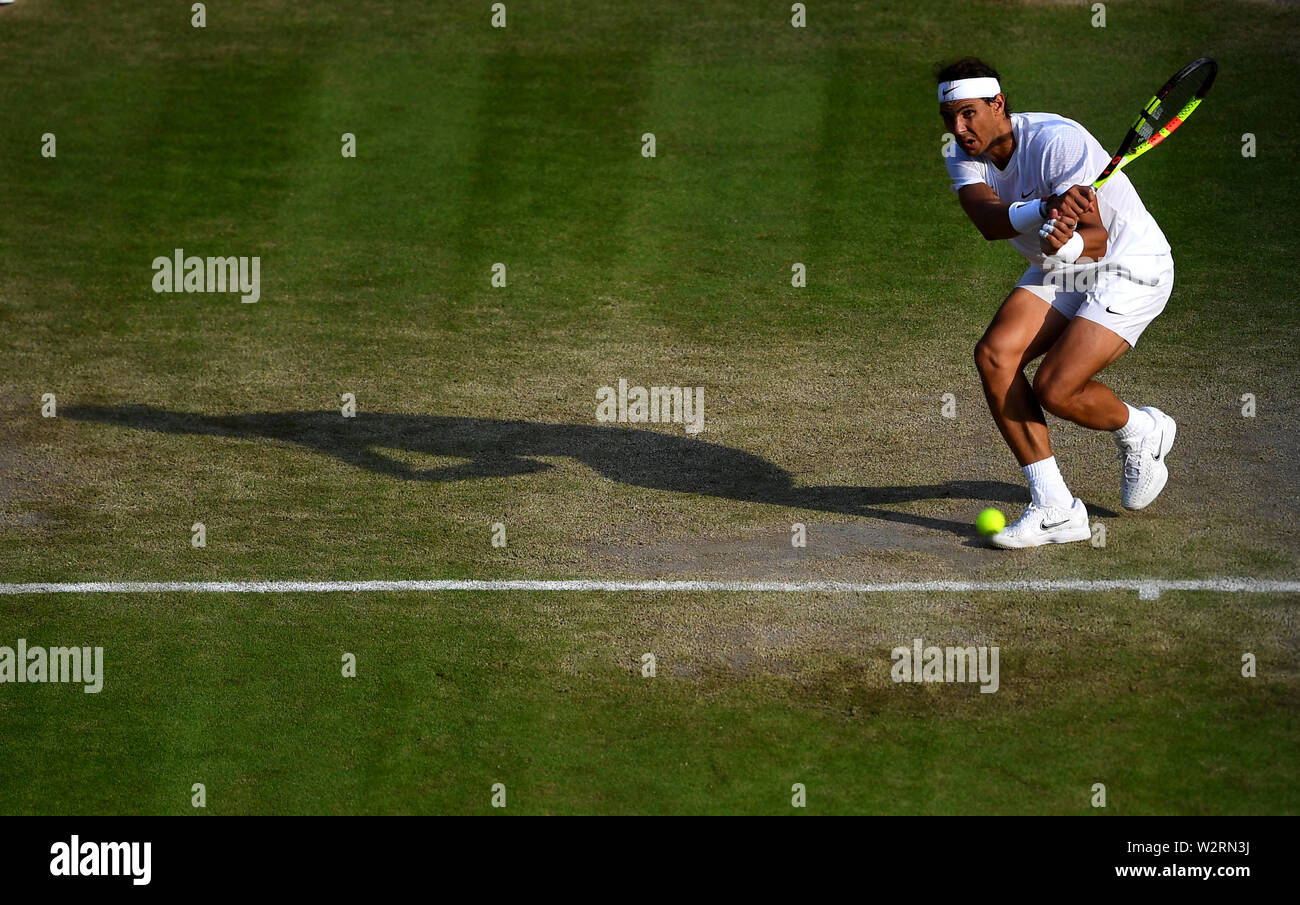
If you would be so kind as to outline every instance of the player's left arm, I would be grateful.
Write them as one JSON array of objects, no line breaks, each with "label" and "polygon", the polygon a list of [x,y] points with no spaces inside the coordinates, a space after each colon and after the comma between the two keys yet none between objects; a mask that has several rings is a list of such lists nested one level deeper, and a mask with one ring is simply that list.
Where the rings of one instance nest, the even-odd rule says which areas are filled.
[{"label": "player's left arm", "polygon": [[[1099,208],[1094,202],[1091,207],[1075,217],[1076,223],[1074,230],[1084,239],[1084,247],[1080,257],[1087,257],[1093,260],[1099,260],[1105,256],[1108,246],[1109,234],[1102,221]],[[1078,186],[1074,188],[1084,188]]]},{"label": "player's left arm", "polygon": [[1095,261],[1103,258],[1107,254],[1109,236],[1108,232],[1102,221],[1099,209],[1095,203],[1091,210],[1083,214],[1078,220],[1076,232],[1084,238],[1084,249],[1080,257],[1088,257]]},{"label": "player's left arm", "polygon": [[1095,261],[1104,257],[1108,247],[1108,232],[1101,220],[1099,209],[1094,205],[1078,218],[1056,207],[1051,208],[1049,223],[1054,224],[1051,231],[1040,232],[1040,247],[1045,255],[1056,255],[1077,233],[1083,244],[1076,258],[1088,258]]}]

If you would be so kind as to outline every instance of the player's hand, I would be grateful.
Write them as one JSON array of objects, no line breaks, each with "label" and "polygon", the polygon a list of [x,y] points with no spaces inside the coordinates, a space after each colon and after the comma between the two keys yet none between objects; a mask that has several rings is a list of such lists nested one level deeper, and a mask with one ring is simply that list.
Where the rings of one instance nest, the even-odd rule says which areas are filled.
[{"label": "player's hand", "polygon": [[1073,185],[1062,195],[1053,195],[1048,198],[1048,207],[1059,209],[1064,214],[1078,220],[1094,208],[1096,201],[1095,192],[1090,186],[1080,185]]},{"label": "player's hand", "polygon": [[1057,208],[1052,208],[1049,215],[1050,219],[1045,223],[1040,231],[1040,248],[1044,255],[1053,255],[1073,236],[1078,223],[1077,218],[1068,215]]}]

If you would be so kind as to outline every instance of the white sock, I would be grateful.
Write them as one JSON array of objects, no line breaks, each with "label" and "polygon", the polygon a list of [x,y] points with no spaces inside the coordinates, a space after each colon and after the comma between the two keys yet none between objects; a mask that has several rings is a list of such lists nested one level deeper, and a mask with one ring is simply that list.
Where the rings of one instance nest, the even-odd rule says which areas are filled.
[{"label": "white sock", "polygon": [[1061,475],[1054,456],[1023,466],[1022,470],[1029,482],[1033,504],[1041,508],[1046,506],[1069,508],[1073,505],[1073,497]]},{"label": "white sock", "polygon": [[1139,439],[1155,429],[1156,424],[1154,419],[1149,413],[1141,411],[1125,403],[1129,416],[1128,420],[1124,426],[1114,432],[1115,438],[1121,442],[1127,442]]}]

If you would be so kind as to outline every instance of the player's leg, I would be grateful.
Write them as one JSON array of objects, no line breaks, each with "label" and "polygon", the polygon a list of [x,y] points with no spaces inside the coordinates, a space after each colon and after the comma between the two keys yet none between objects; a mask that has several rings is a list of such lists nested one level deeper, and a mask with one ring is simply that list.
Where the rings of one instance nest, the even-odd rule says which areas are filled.
[{"label": "player's leg", "polygon": [[1049,350],[1070,323],[1066,317],[1041,298],[1023,287],[1017,287],[1006,299],[975,349],[975,362],[980,375],[989,409],[999,430],[1022,467],[1051,456],[1048,433],[1043,413],[1024,371],[1026,365]]},{"label": "player's leg", "polygon": [[1042,408],[1058,417],[1095,430],[1115,431],[1124,426],[1129,417],[1126,405],[1106,386],[1093,378],[1129,349],[1127,341],[1110,329],[1083,317],[1076,317],[1069,324],[1045,356],[1035,376],[1033,390]]},{"label": "player's leg", "polygon": [[1128,509],[1142,509],[1160,494],[1169,478],[1165,458],[1176,437],[1176,422],[1160,409],[1148,406],[1137,408],[1122,401],[1095,376],[1134,345],[1145,328],[1163,309],[1172,291],[1173,261],[1167,257],[1117,265],[1101,273],[1069,326],[1043,360],[1035,379],[1035,392],[1041,404],[1051,413],[1092,429],[1112,431],[1120,451],[1122,503]]},{"label": "player's leg", "polygon": [[[1007,298],[974,352],[990,411],[1003,436],[1015,454],[1030,485],[1031,503],[1017,521],[991,538],[992,544],[1009,549],[1085,539],[1090,536],[1085,507],[1069,492],[1052,455],[1045,420],[1033,390],[1022,369],[1053,346],[1069,325],[1068,311],[1079,302],[1054,293],[1050,287],[1024,285],[1035,281],[1033,270]],[[1043,298],[1040,292],[1058,301],[1067,311],[1058,310],[1058,305]]]}]

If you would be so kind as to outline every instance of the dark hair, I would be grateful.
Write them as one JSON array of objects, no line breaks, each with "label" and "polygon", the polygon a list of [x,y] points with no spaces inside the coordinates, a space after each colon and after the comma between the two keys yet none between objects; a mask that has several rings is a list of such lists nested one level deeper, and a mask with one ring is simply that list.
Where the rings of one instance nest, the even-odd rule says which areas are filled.
[{"label": "dark hair", "polygon": [[[935,69],[935,75],[937,83],[968,78],[989,77],[1001,80],[1000,74],[991,66],[976,57],[966,57],[956,61],[945,64],[936,64]],[[1013,113],[1004,91],[1005,111],[1008,115]],[[994,98],[990,97],[984,99],[991,103]]]}]

